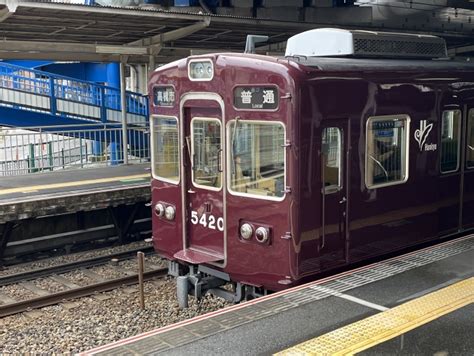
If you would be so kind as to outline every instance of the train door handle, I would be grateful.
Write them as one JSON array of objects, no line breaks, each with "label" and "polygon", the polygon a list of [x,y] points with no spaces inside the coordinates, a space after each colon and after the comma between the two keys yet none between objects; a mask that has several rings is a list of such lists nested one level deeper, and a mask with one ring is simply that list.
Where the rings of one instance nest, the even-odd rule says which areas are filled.
[{"label": "train door handle", "polygon": [[339,202],[339,204],[343,204],[346,203],[347,200],[346,197],[343,197]]},{"label": "train door handle", "polygon": [[194,194],[197,192],[195,191],[191,189],[190,188],[187,192],[190,194]]}]

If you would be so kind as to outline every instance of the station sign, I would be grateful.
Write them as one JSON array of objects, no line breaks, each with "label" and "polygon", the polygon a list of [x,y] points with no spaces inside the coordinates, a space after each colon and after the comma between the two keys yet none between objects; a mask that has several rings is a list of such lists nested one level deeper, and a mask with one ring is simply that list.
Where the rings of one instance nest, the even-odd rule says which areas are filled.
[{"label": "station sign", "polygon": [[234,89],[234,107],[238,109],[263,110],[273,110],[277,109],[279,104],[279,100],[278,89],[273,86],[240,86],[235,88]]},{"label": "station sign", "polygon": [[153,102],[155,106],[159,106],[170,107],[174,106],[175,102],[175,91],[173,87],[171,86],[155,86],[153,89]]}]

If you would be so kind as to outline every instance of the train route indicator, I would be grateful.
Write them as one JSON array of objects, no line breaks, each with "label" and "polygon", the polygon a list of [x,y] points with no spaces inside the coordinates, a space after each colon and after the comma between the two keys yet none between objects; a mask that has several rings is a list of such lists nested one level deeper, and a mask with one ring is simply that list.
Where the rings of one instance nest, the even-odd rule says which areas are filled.
[{"label": "train route indicator", "polygon": [[162,106],[169,107],[174,106],[175,102],[175,91],[173,87],[171,86],[157,86],[153,88],[153,101],[155,106]]},{"label": "train route indicator", "polygon": [[268,87],[264,86],[241,86],[234,89],[234,107],[238,109],[265,110],[274,110],[278,108],[279,103],[278,88],[271,86]]}]

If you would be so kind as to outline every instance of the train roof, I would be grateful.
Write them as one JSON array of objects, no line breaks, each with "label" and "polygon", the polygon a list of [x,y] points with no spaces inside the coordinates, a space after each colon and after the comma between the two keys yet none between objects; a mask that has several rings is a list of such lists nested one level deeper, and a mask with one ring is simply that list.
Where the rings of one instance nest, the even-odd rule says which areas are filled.
[{"label": "train roof", "polygon": [[434,72],[438,71],[455,72],[471,72],[474,76],[474,63],[468,62],[463,62],[446,59],[435,60],[403,59],[381,59],[347,58],[317,57],[292,56],[284,58],[288,60],[305,66],[324,71],[392,71],[427,71]]}]

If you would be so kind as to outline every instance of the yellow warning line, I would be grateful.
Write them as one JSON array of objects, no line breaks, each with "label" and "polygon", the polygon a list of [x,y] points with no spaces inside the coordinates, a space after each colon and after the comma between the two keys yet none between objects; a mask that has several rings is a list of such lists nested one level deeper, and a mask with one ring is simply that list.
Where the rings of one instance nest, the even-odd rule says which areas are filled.
[{"label": "yellow warning line", "polygon": [[343,327],[280,352],[278,355],[351,355],[369,348],[407,332],[449,313],[474,302],[474,277],[473,277],[413,300],[383,312]]},{"label": "yellow warning line", "polygon": [[0,195],[3,195],[17,193],[22,193],[35,192],[43,190],[72,187],[105,183],[120,181],[127,182],[133,181],[145,178],[150,178],[150,173],[145,173],[147,174],[142,174],[125,176],[105,178],[78,181],[57,183],[41,185],[33,186],[21,187],[8,189],[4,189],[0,190]]}]

